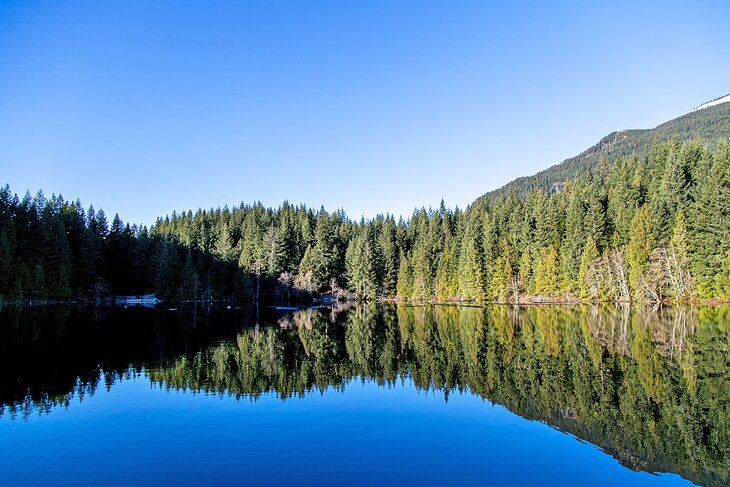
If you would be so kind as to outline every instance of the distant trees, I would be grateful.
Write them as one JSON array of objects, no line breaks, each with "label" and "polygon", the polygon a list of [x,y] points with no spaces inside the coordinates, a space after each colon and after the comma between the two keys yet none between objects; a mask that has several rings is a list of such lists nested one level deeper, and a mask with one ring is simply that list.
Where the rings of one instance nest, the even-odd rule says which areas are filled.
[{"label": "distant trees", "polygon": [[154,292],[167,299],[234,298],[243,300],[296,298],[342,286],[363,300],[392,298],[427,301],[457,299],[481,302],[563,298],[654,301],[730,297],[730,146],[723,141],[710,148],[695,140],[683,144],[674,140],[654,145],[644,154],[608,161],[604,159],[553,195],[535,189],[522,198],[509,194],[494,200],[480,199],[466,210],[418,209],[407,222],[388,215],[355,222],[340,213],[285,204],[274,210],[258,204],[185,212],[160,219],[149,229],[123,223],[117,214],[109,225],[103,211],[41,193],[18,198],[8,187],[0,188],[0,296],[4,299],[38,298],[43,299],[95,298],[109,294]]}]

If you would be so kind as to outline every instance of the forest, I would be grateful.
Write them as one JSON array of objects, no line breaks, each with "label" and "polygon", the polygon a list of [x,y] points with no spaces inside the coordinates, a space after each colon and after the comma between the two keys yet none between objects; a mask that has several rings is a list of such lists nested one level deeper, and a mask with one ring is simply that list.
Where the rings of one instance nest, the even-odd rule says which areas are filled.
[{"label": "forest", "polygon": [[164,301],[199,300],[262,301],[273,304],[308,300],[317,293],[333,291],[367,301],[386,299],[444,302],[453,300],[474,302],[607,301],[659,302],[730,299],[730,145],[723,141],[710,145],[698,140],[682,142],[677,138],[654,144],[640,154],[600,160],[558,190],[547,187],[532,190],[522,198],[514,191],[493,200],[481,198],[466,209],[417,209],[407,221],[387,214],[368,220],[352,221],[341,211],[329,212],[286,203],[275,209],[255,204],[176,213],[159,219],[150,227],[125,224],[116,214],[110,222],[103,210],[39,192],[18,197],[8,185],[0,189],[0,302],[20,302],[29,300],[98,301],[112,296],[154,293]]}]

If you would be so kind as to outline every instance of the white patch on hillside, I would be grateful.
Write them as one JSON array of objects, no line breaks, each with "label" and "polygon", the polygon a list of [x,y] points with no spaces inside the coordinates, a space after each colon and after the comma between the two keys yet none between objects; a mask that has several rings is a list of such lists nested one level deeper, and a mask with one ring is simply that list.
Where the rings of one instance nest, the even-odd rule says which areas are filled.
[{"label": "white patch on hillside", "polygon": [[729,94],[725,96],[704,104],[694,109],[693,111],[695,111],[728,102],[730,102],[730,94]]}]

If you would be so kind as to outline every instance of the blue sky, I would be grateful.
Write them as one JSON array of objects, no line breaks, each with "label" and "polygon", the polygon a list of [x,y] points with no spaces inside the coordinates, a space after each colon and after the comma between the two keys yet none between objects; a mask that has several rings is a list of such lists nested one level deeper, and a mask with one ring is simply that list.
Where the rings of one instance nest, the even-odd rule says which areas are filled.
[{"label": "blue sky", "polygon": [[480,195],[519,176],[531,174],[578,153],[616,129],[654,127],[730,90],[730,2],[480,2],[460,1],[202,2],[128,1],[46,2],[0,0],[0,183],[9,183],[14,191],[57,193],[119,214],[124,221],[152,223],[157,216],[184,209],[257,201],[277,207],[284,200],[332,210],[342,208],[353,218],[387,212],[409,216],[415,206],[465,206]]}]

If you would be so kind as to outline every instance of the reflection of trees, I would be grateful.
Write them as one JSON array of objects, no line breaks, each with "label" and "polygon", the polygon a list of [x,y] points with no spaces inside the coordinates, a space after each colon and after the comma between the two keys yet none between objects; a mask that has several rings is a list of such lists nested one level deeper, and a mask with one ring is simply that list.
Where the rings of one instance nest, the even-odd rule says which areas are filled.
[{"label": "reflection of trees", "polygon": [[[487,309],[425,306],[378,309],[374,306],[353,308],[342,322],[334,324],[323,314],[295,315],[291,324],[296,331],[271,329],[238,335],[239,348],[230,353],[225,342],[199,353],[208,355],[211,363],[193,362],[190,367],[168,367],[152,372],[152,378],[169,386],[255,396],[271,390],[285,397],[331,386],[338,388],[354,377],[371,378],[382,384],[394,382],[399,375],[408,375],[419,389],[439,389],[445,393],[467,388],[526,417],[541,420],[598,444],[632,468],[676,471],[705,483],[722,483],[727,479],[730,439],[728,435],[728,339],[726,311],[709,308],[698,311],[679,308],[628,311],[625,307],[495,307]],[[172,370],[186,378],[204,378],[209,382],[192,384],[172,375]],[[228,372],[220,377],[211,373],[221,367]]]},{"label": "reflection of trees", "polygon": [[153,379],[170,387],[185,387],[204,391],[255,396],[274,390],[283,397],[331,387],[340,388],[353,377],[371,378],[382,384],[391,384],[400,376],[409,376],[417,388],[442,390],[445,394],[468,389],[525,417],[541,420],[599,445],[628,466],[638,469],[675,471],[704,484],[726,483],[730,458],[729,348],[730,320],[727,310],[714,308],[691,309],[631,310],[625,307],[513,307],[473,308],[409,306],[378,308],[372,305],[353,309],[334,324],[324,313],[294,314],[290,328],[239,333],[236,348],[224,342],[199,352],[194,360],[181,356],[169,366],[150,372]]},{"label": "reflection of trees", "polygon": [[596,444],[633,469],[673,471],[702,484],[725,485],[730,465],[730,312],[727,308],[697,308],[630,309],[625,306],[547,306],[478,308],[438,306],[377,306],[370,304],[339,313],[314,310],[301,311],[278,320],[278,327],[244,328],[231,340],[223,340],[169,356],[158,366],[147,366],[148,378],[167,388],[258,398],[262,393],[275,393],[284,398],[332,388],[340,390],[354,377],[369,378],[380,384],[392,384],[400,377],[410,377],[417,388],[448,393],[467,389],[526,418],[540,420]]},{"label": "reflection of trees", "polygon": [[139,308],[77,308],[66,307],[8,308],[0,310],[0,417],[6,414],[12,418],[47,413],[55,406],[67,406],[92,394],[101,387],[109,389],[115,382],[140,375],[145,365],[157,363],[162,356],[180,356],[209,345],[211,336],[218,336],[229,328],[240,329],[241,323],[249,323],[249,310],[236,310],[190,307],[171,312]]}]

